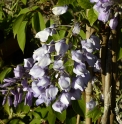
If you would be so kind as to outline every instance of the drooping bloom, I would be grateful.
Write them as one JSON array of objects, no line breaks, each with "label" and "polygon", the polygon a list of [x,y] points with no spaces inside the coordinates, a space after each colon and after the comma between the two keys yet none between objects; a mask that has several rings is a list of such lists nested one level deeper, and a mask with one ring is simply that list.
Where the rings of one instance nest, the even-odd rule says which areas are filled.
[{"label": "drooping bloom", "polygon": [[63,39],[61,40],[59,40],[59,41],[55,43],[55,49],[57,53],[57,55],[62,55],[63,56],[68,49],[70,47],[65,43],[67,42]]},{"label": "drooping bloom", "polygon": [[61,71],[64,70],[63,61],[61,60],[56,60],[58,61],[54,61],[53,68],[53,69],[57,71]]},{"label": "drooping bloom", "polygon": [[71,86],[70,87],[70,82],[71,82],[69,77],[60,76],[59,81],[58,79],[58,83],[61,89],[67,91],[69,91]]},{"label": "drooping bloom", "polygon": [[33,65],[34,61],[33,58],[26,58],[28,59],[24,59],[24,67],[30,69]]},{"label": "drooping bloom", "polygon": [[87,72],[85,63],[75,63],[74,66],[73,72],[77,75],[85,75],[83,74]]},{"label": "drooping bloom", "polygon": [[114,18],[110,20],[109,25],[111,29],[115,30],[118,24],[118,20],[117,17],[114,17]]},{"label": "drooping bloom", "polygon": [[14,74],[16,78],[21,78],[24,74],[24,70],[23,66],[19,65],[18,64],[16,68],[14,68]]},{"label": "drooping bloom", "polygon": [[79,50],[74,50],[72,51],[71,52],[72,56],[72,60],[73,60],[78,63],[84,62],[85,57],[84,57],[83,53]]},{"label": "drooping bloom", "polygon": [[40,77],[44,76],[45,72],[41,67],[35,64],[30,70],[29,74],[35,78],[42,78]]},{"label": "drooping bloom", "polygon": [[68,6],[56,6],[58,7],[54,7],[52,10],[53,14],[58,16],[63,14],[66,13],[66,12],[68,8]]},{"label": "drooping bloom", "polygon": [[67,104],[64,104],[59,100],[55,102],[55,104],[54,102],[52,106],[53,110],[58,111],[56,112],[62,113],[62,111],[66,109],[68,106]]},{"label": "drooping bloom", "polygon": [[37,64],[38,65],[42,68],[44,68],[48,66],[51,62],[50,55],[48,54],[44,54],[46,55],[41,56],[38,61]]},{"label": "drooping bloom", "polygon": [[100,72],[101,68],[101,60],[99,59],[95,62],[94,67],[94,71],[97,72],[97,71]]}]

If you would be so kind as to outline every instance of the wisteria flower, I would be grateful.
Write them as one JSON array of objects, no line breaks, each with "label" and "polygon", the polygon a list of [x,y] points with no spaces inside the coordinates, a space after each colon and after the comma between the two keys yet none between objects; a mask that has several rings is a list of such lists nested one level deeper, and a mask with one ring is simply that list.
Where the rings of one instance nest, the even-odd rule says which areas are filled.
[{"label": "wisteria flower", "polygon": [[81,76],[79,76],[75,78],[72,84],[72,86],[74,89],[78,89],[82,91],[83,91],[86,86],[86,82],[85,82],[83,77]]},{"label": "wisteria flower", "polygon": [[42,88],[46,87],[50,84],[50,80],[49,77],[45,76],[41,77],[43,78],[40,78],[37,84],[38,88],[39,87],[41,86]]},{"label": "wisteria flower", "polygon": [[74,66],[73,72],[77,75],[85,75],[83,74],[87,72],[85,63],[75,63]]},{"label": "wisteria flower", "polygon": [[118,20],[117,17],[114,17],[114,18],[110,20],[109,25],[111,29],[115,30],[118,24]]},{"label": "wisteria flower", "polygon": [[40,58],[47,53],[48,53],[48,49],[47,45],[41,45],[43,46],[34,51],[33,56],[34,61],[38,61],[39,59]]},{"label": "wisteria flower", "polygon": [[66,13],[66,12],[68,8],[68,6],[56,6],[58,7],[54,7],[52,10],[53,14],[58,16],[63,14]]},{"label": "wisteria flower", "polygon": [[77,89],[74,89],[72,88],[69,93],[70,93],[71,99],[72,100],[77,100],[81,99],[81,90]]},{"label": "wisteria flower", "polygon": [[58,83],[61,89],[67,91],[69,91],[71,86],[70,82],[71,82],[69,77],[60,76],[59,81],[58,79]]},{"label": "wisteria flower", "polygon": [[52,85],[50,85],[50,87],[46,89],[46,94],[47,98],[50,98],[51,100],[51,101],[55,99],[58,92],[58,88]]},{"label": "wisteria flower", "polygon": [[94,71],[97,72],[97,71],[100,72],[101,68],[101,60],[99,58],[94,65]]},{"label": "wisteria flower", "polygon": [[26,58],[28,59],[24,59],[24,66],[25,68],[29,68],[30,69],[33,65],[34,61],[33,58]]},{"label": "wisteria flower", "polygon": [[44,68],[48,66],[51,62],[50,55],[48,54],[46,54],[44,55],[39,58],[37,59],[39,59],[37,65],[38,65],[42,68]]},{"label": "wisteria flower", "polygon": [[46,42],[47,41],[50,34],[51,33],[47,30],[43,30],[39,32],[35,35],[35,38],[39,38],[41,42]]},{"label": "wisteria flower", "polygon": [[79,63],[84,62],[84,60],[85,58],[83,53],[79,50],[74,50],[72,51],[71,52],[72,56],[72,60],[73,60]]},{"label": "wisteria flower", "polygon": [[57,55],[61,55],[60,54],[63,56],[68,49],[69,47],[66,43],[64,39],[60,40],[59,41],[55,43],[55,49],[57,53]]},{"label": "wisteria flower", "polygon": [[63,62],[62,60],[56,60],[58,61],[54,61],[53,68],[54,70],[58,71],[62,71],[64,69]]},{"label": "wisteria flower", "polygon": [[19,65],[18,64],[16,68],[14,68],[14,71],[13,71],[16,78],[21,78],[24,74],[24,70],[23,66]]},{"label": "wisteria flower", "polygon": [[53,110],[54,110],[60,113],[62,113],[62,111],[63,111],[69,106],[67,104],[63,104],[60,100],[58,100],[54,103],[53,104],[52,106]]},{"label": "wisteria flower", "polygon": [[45,72],[41,67],[35,64],[30,70],[29,74],[35,78],[42,78],[40,77],[44,76]]}]

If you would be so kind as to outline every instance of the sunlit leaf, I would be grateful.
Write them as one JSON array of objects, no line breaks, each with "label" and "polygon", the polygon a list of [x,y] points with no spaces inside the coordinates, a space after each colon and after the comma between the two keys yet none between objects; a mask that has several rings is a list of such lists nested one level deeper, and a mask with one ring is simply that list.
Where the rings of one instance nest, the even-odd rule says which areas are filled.
[{"label": "sunlit leaf", "polygon": [[19,46],[21,49],[24,54],[24,50],[26,41],[26,26],[28,22],[29,21],[23,21],[21,24],[19,29],[17,33],[17,38]]},{"label": "sunlit leaf", "polygon": [[23,3],[24,4],[26,5],[27,1],[28,0],[21,0]]}]

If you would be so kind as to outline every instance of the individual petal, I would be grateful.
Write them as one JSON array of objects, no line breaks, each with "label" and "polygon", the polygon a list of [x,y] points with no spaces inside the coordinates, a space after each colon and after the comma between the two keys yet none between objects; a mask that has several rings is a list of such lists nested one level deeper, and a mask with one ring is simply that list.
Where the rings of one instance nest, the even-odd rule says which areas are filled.
[{"label": "individual petal", "polygon": [[64,69],[63,62],[62,60],[56,60],[58,61],[54,61],[53,68],[54,70],[59,71],[63,70]]},{"label": "individual petal", "polygon": [[90,65],[88,66],[94,67],[94,65],[97,59],[97,57],[91,53],[87,52],[85,54],[86,58],[86,62]]},{"label": "individual petal", "polygon": [[6,102],[7,97],[5,95],[3,99],[2,105],[4,105]]},{"label": "individual petal", "polygon": [[21,78],[24,74],[24,70],[23,66],[19,65],[18,64],[16,68],[14,68],[14,74],[16,78]]},{"label": "individual petal", "polygon": [[8,102],[9,106],[12,106],[13,102],[12,104],[12,99],[9,95],[8,97]]},{"label": "individual petal", "polygon": [[43,87],[47,87],[50,83],[50,81],[49,77],[46,76],[42,77],[38,82],[37,84],[38,88],[39,86]]},{"label": "individual petal", "polygon": [[36,61],[40,60],[38,58],[46,54],[47,52],[48,54],[48,49],[47,45],[41,45],[43,46],[34,51],[33,55],[33,59]]},{"label": "individual petal", "polygon": [[72,31],[73,34],[79,34],[80,32],[80,24],[78,23],[77,22],[74,26],[74,27]]},{"label": "individual petal", "polygon": [[110,10],[106,11],[103,9],[101,9],[99,14],[98,19],[99,20],[105,23],[106,22],[108,21],[110,15],[110,11],[108,11]]},{"label": "individual petal", "polygon": [[48,66],[51,62],[51,60],[49,54],[46,54],[39,59],[37,64],[42,68],[44,68]]},{"label": "individual petal", "polygon": [[87,69],[86,71],[86,67],[85,63],[75,63],[74,66],[73,72],[77,75],[84,75],[85,72],[86,74]]},{"label": "individual petal", "polygon": [[55,42],[52,40],[49,45],[48,48],[48,52],[50,53],[55,52]]},{"label": "individual petal", "polygon": [[71,52],[72,56],[72,60],[73,60],[79,63],[84,62],[85,57],[84,57],[83,53],[79,50],[72,50]]},{"label": "individual petal", "polygon": [[69,105],[71,100],[71,98],[70,93],[62,93],[60,97],[60,101],[64,104]]},{"label": "individual petal", "polygon": [[117,17],[112,18],[114,19],[110,19],[109,25],[112,30],[115,30],[118,24],[118,20]]},{"label": "individual petal", "polygon": [[61,40],[56,43],[55,44],[55,49],[57,53],[57,55],[61,55],[60,54],[63,56],[68,49],[69,47],[66,43],[64,39]]},{"label": "individual petal", "polygon": [[68,106],[64,104],[60,101],[59,100],[57,101],[54,103],[53,103],[52,107],[54,111],[56,111],[60,113],[62,113],[62,111],[66,109]]},{"label": "individual petal", "polygon": [[58,16],[63,14],[66,13],[66,12],[68,8],[68,6],[56,6],[58,7],[54,7],[52,10],[53,14]]},{"label": "individual petal", "polygon": [[58,92],[58,88],[52,85],[50,87],[46,89],[46,94],[47,98],[50,98],[51,100],[51,101],[55,99]]},{"label": "individual petal", "polygon": [[39,99],[39,97],[36,101],[36,104],[37,106],[45,102],[45,100],[43,99]]},{"label": "individual petal", "polygon": [[42,78],[40,77],[44,76],[45,72],[41,67],[35,64],[30,70],[29,74],[35,78]]},{"label": "individual petal", "polygon": [[91,3],[98,2],[100,0],[90,0]]},{"label": "individual petal", "polygon": [[28,59],[24,59],[24,67],[27,68],[31,68],[32,67],[34,62],[33,58],[26,58]]},{"label": "individual petal", "polygon": [[27,105],[32,106],[33,93],[31,92],[27,92],[25,98],[25,103],[23,104]]},{"label": "individual petal", "polygon": [[79,76],[75,78],[72,84],[72,86],[74,89],[78,89],[82,91],[84,91],[84,90],[86,86],[86,84],[83,77]]},{"label": "individual petal", "polygon": [[82,47],[82,49],[88,51],[86,52],[92,53],[94,49],[92,41],[90,39],[86,39],[86,40],[81,41]]},{"label": "individual petal", "polygon": [[39,38],[41,42],[46,42],[47,41],[50,34],[51,33],[46,30],[45,30],[38,32],[35,36],[35,38]]},{"label": "individual petal", "polygon": [[71,82],[69,77],[60,76],[59,81],[58,79],[58,83],[61,89],[67,91],[65,92],[69,91],[71,86]]},{"label": "individual petal", "polygon": [[32,84],[32,89],[34,94],[38,97],[41,93],[41,91],[37,85],[38,82],[37,81],[33,81]]}]

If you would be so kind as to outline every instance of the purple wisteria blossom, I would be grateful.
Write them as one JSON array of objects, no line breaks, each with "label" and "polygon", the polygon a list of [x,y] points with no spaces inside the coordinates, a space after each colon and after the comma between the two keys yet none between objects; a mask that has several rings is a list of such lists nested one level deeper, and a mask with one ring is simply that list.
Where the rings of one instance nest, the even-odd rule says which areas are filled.
[{"label": "purple wisteria blossom", "polygon": [[56,60],[58,61],[54,61],[53,68],[53,69],[57,71],[61,71],[65,69],[64,68],[63,61],[61,60]]},{"label": "purple wisteria blossom", "polygon": [[19,65],[16,66],[18,67],[14,68],[14,74],[16,78],[21,78],[24,74],[25,70],[24,70],[23,66]]},{"label": "purple wisteria blossom", "polygon": [[72,31],[73,34],[79,34],[80,32],[80,24],[78,23],[77,22],[74,26],[74,27]]},{"label": "purple wisteria blossom", "polygon": [[90,101],[86,103],[86,108],[89,108],[87,109],[92,110],[96,105],[96,103],[93,99],[91,100]]},{"label": "purple wisteria blossom", "polygon": [[114,19],[110,19],[109,25],[111,29],[115,30],[118,24],[118,18],[116,17],[112,18]]},{"label": "purple wisteria blossom", "polygon": [[33,58],[26,58],[28,59],[24,59],[24,67],[28,69],[32,68],[32,67],[34,63],[34,62]]},{"label": "purple wisteria blossom", "polygon": [[84,52],[82,52],[79,50],[75,50],[71,51],[72,56],[72,60],[73,60],[78,63],[84,62],[85,57],[83,53]]},{"label": "purple wisteria blossom", "polygon": [[62,111],[66,109],[68,106],[68,105],[63,103],[59,100],[58,99],[55,103],[54,102],[52,106],[53,110],[54,110],[60,113],[62,113]]},{"label": "purple wisteria blossom", "polygon": [[43,30],[38,32],[35,36],[35,38],[39,38],[41,42],[46,42],[48,39],[48,37],[54,35],[52,34],[56,34],[55,26],[57,25],[54,24],[50,26],[51,27],[46,28]]},{"label": "purple wisteria blossom", "polygon": [[42,78],[40,77],[44,76],[45,72],[44,69],[43,69],[39,66],[35,64],[30,70],[29,74],[35,78]]},{"label": "purple wisteria blossom", "polygon": [[63,56],[68,49],[69,47],[66,43],[65,39],[64,39],[57,41],[55,44],[55,49],[57,53],[57,55],[62,55]]},{"label": "purple wisteria blossom", "polygon": [[52,10],[53,14],[58,16],[63,14],[66,13],[66,12],[68,8],[68,6],[64,5],[66,6],[58,6],[53,8]]},{"label": "purple wisteria blossom", "polygon": [[59,80],[58,78],[58,83],[61,89],[67,92],[68,91],[70,90],[71,86],[71,81],[69,77],[60,76]]}]

